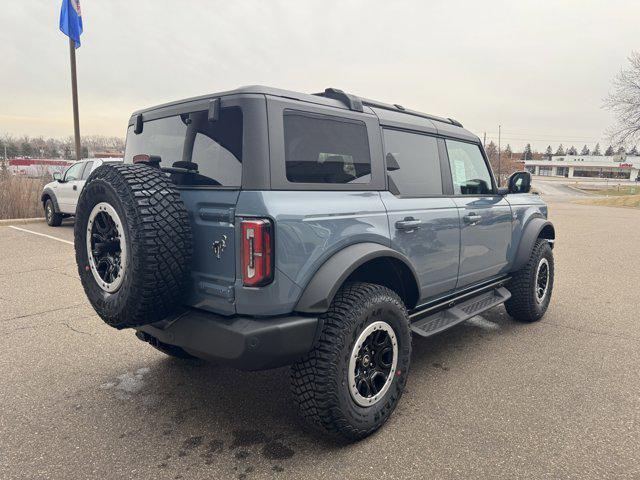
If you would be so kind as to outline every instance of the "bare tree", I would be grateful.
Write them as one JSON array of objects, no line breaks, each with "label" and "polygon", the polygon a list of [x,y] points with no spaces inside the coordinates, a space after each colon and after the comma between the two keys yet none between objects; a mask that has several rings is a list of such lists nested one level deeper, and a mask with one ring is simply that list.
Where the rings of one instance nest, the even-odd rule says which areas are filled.
[{"label": "bare tree", "polygon": [[623,145],[635,141],[640,140],[640,52],[633,51],[628,58],[630,66],[622,70],[617,74],[612,83],[612,90],[608,96],[604,99],[604,106],[613,112],[617,118],[616,123],[609,129],[608,133],[612,142],[617,145]]}]

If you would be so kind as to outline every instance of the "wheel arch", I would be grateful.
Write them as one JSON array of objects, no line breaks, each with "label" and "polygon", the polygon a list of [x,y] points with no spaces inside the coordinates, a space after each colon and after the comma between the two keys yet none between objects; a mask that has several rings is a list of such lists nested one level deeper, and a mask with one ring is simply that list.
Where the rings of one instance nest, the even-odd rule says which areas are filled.
[{"label": "wheel arch", "polygon": [[417,274],[406,257],[400,253],[390,248],[380,244],[366,242],[348,246],[328,259],[317,271],[304,289],[302,294],[295,307],[295,311],[305,313],[322,313],[327,311],[336,293],[343,284],[348,281],[357,281],[373,283],[385,286],[396,292],[406,304],[407,308],[412,308],[417,303],[419,296],[419,283]]},{"label": "wheel arch", "polygon": [[47,199],[51,199],[56,213],[59,213],[60,211],[56,196],[52,189],[46,187],[41,195],[41,201],[43,205],[43,207],[47,200]]},{"label": "wheel arch", "polygon": [[541,217],[534,217],[526,224],[519,244],[511,271],[518,271],[526,264],[534,247],[535,243],[538,238],[543,238],[551,241],[552,246],[555,239],[555,229],[552,222]]}]

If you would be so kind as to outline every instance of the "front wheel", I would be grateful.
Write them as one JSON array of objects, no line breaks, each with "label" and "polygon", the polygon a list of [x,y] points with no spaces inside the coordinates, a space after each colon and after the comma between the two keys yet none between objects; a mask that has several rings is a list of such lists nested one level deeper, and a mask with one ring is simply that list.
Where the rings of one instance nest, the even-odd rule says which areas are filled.
[{"label": "front wheel", "polygon": [[313,350],[292,367],[291,375],[293,392],[301,414],[304,419],[324,431],[351,440],[361,439],[373,433],[385,423],[397,405],[405,386],[410,363],[411,347],[411,335],[406,308],[396,293],[382,286],[365,283],[351,283],[344,286],[336,295],[329,310],[320,318],[323,323],[322,332]]},{"label": "front wheel", "polygon": [[528,263],[522,269],[514,274],[508,286],[512,296],[505,304],[506,312],[517,321],[526,322],[533,322],[542,318],[548,308],[552,294],[554,279],[554,261],[552,249],[548,241],[541,238],[536,241]]},{"label": "front wheel", "polygon": [[55,227],[60,226],[63,218],[63,214],[55,212],[55,207],[52,200],[48,198],[45,203],[44,208],[46,221],[49,226]]}]

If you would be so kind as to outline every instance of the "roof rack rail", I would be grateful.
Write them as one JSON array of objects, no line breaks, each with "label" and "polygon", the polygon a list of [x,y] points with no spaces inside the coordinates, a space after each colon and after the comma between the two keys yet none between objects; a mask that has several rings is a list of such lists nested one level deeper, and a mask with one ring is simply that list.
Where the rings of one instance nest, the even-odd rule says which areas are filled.
[{"label": "roof rack rail", "polygon": [[339,89],[331,88],[326,88],[324,92],[320,93],[316,93],[312,95],[320,96],[337,100],[341,102],[346,105],[349,109],[354,111],[363,112],[363,104],[361,100],[357,97],[353,95],[348,94],[343,91]]},{"label": "roof rack rail", "polygon": [[432,120],[450,124],[460,127],[464,127],[461,123],[455,119],[426,114],[405,108],[404,106],[397,104],[392,105],[377,101],[358,97],[347,93],[342,90],[333,88],[327,88],[324,92],[312,94],[314,95],[339,100],[351,110],[363,112],[363,106],[367,106],[386,110],[395,111]]}]

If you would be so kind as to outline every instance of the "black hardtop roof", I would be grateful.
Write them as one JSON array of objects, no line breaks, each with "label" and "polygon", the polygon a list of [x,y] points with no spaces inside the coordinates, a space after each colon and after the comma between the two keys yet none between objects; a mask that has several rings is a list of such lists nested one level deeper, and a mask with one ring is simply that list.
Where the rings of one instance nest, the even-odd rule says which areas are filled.
[{"label": "black hardtop roof", "polygon": [[389,104],[356,96],[335,88],[327,88],[324,92],[312,94],[298,92],[259,85],[251,85],[241,87],[231,90],[203,95],[175,101],[135,111],[131,117],[161,109],[187,103],[200,101],[208,99],[234,95],[248,95],[252,94],[265,95],[283,98],[287,98],[299,101],[329,106],[337,108],[354,110],[377,115],[383,124],[384,119],[397,119],[402,116],[402,124],[409,126],[414,125],[420,130],[425,130],[425,124],[433,125],[433,128],[441,133],[474,141],[478,140],[478,137],[462,127],[461,123],[453,119],[423,113],[409,109],[397,104]]}]

